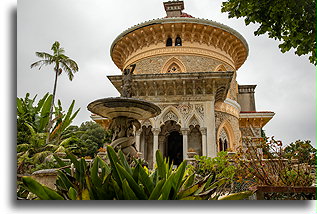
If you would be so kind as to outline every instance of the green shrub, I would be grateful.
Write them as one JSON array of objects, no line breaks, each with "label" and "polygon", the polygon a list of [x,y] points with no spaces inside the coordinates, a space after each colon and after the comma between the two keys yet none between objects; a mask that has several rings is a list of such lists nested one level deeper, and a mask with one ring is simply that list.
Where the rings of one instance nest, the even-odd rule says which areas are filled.
[{"label": "green shrub", "polygon": [[129,165],[123,153],[120,150],[117,155],[113,148],[108,145],[107,152],[109,159],[109,163],[105,162],[97,156],[94,160],[91,166],[82,158],[78,160],[74,155],[68,153],[68,157],[75,168],[73,171],[66,166],[68,165],[56,156],[54,156],[62,169],[58,171],[58,177],[56,183],[57,190],[55,191],[41,185],[39,186],[37,182],[27,177],[22,178],[24,184],[26,189],[38,196],[39,199],[94,200],[192,200],[241,199],[249,196],[253,192],[243,192],[243,193],[220,197],[223,193],[221,188],[225,183],[225,179],[216,179],[216,173],[214,172],[202,178],[196,178],[195,173],[187,174],[186,163],[184,160],[175,170],[168,162],[158,150],[156,153],[156,168],[151,172],[143,167],[140,160],[134,159],[133,166]]}]

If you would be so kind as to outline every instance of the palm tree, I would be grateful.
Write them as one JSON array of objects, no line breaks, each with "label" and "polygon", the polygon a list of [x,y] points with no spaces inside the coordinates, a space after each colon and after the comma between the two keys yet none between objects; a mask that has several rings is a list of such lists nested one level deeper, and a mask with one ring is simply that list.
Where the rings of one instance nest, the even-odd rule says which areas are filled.
[{"label": "palm tree", "polygon": [[[60,44],[58,41],[54,41],[56,42],[52,45],[51,50],[53,51],[53,55],[43,52],[36,52],[35,55],[42,59],[38,61],[31,64],[31,68],[39,66],[39,70],[41,69],[43,65],[49,65],[54,64],[55,78],[53,92],[53,96],[50,110],[49,121],[47,128],[47,132],[49,132],[51,128],[52,124],[52,116],[55,97],[56,93],[57,81],[59,74],[60,76],[63,70],[68,74],[69,80],[73,81],[72,80],[74,76],[74,73],[78,71],[78,66],[76,62],[68,57],[69,56],[64,55],[64,48],[60,48]],[[49,141],[48,137],[47,139],[47,143]]]}]

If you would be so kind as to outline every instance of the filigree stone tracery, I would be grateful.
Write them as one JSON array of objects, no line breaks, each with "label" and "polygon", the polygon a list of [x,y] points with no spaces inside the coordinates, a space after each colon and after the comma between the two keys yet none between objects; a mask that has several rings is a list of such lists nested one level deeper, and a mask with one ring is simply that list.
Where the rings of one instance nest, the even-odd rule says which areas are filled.
[{"label": "filigree stone tracery", "polygon": [[196,104],[195,107],[196,112],[203,118],[204,118],[204,108],[203,104]]},{"label": "filigree stone tracery", "polygon": [[199,121],[195,118],[197,117],[193,117],[188,124],[188,126],[192,126],[191,125],[195,127],[195,126],[200,125]]},{"label": "filigree stone tracery", "polygon": [[177,106],[177,108],[182,115],[183,118],[186,119],[187,119],[189,115],[192,111],[193,105],[187,104],[181,104]]},{"label": "filigree stone tracery", "polygon": [[180,73],[181,71],[180,67],[175,63],[172,64],[172,66],[171,64],[167,70],[167,73]]},{"label": "filigree stone tracery", "polygon": [[220,133],[219,138],[223,140],[221,141],[227,140],[228,143],[229,139],[228,141],[228,135],[225,129],[222,129]]},{"label": "filigree stone tracery", "polygon": [[172,111],[168,111],[170,112],[167,112],[163,118],[163,122],[165,123],[166,121],[171,120],[178,122],[178,118],[176,114]]}]

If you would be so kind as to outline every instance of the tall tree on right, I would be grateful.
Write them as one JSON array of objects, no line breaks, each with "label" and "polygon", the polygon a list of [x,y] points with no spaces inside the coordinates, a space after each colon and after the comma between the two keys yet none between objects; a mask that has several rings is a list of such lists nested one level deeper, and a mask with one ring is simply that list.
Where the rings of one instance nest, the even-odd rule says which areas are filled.
[{"label": "tall tree on right", "polygon": [[316,39],[315,35],[316,23],[316,15],[315,11],[316,5],[316,0],[239,0],[228,0],[222,3],[222,12],[229,12],[229,18],[237,17],[236,18],[244,17],[245,24],[248,25],[251,23],[259,23],[260,27],[253,33],[257,36],[263,34],[268,33],[269,38],[273,38],[283,42],[278,46],[283,53],[293,48],[295,49],[295,54],[299,56],[309,54],[309,59],[311,63],[316,65]]}]

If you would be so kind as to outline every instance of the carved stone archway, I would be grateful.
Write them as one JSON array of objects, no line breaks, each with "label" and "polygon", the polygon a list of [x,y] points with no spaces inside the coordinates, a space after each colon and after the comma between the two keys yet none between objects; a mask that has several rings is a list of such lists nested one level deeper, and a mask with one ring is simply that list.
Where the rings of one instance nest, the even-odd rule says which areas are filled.
[{"label": "carved stone archway", "polygon": [[226,151],[229,149],[233,149],[234,145],[234,133],[232,128],[230,124],[226,121],[225,121],[219,126],[217,136],[216,134],[217,140],[218,152],[221,151]]}]

